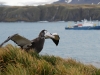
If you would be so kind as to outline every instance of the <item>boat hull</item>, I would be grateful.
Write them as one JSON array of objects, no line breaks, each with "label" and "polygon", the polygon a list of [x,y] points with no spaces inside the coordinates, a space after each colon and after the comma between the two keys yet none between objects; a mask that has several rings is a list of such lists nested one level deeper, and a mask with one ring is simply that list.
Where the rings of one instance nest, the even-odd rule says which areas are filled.
[{"label": "boat hull", "polygon": [[94,27],[89,26],[86,26],[82,27],[72,27],[74,28],[65,27],[66,30],[100,30],[100,26],[92,26]]}]

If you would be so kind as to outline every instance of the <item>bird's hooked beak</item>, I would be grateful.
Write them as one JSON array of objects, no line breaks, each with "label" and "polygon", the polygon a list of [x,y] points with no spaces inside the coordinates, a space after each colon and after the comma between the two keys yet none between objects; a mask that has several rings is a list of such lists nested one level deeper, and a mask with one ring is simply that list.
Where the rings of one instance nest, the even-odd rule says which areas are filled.
[{"label": "bird's hooked beak", "polygon": [[52,34],[47,31],[45,31],[45,36],[44,34],[46,40],[47,39],[52,39],[55,44],[58,45],[59,44],[59,40],[60,38],[58,34],[56,33],[52,33]]}]

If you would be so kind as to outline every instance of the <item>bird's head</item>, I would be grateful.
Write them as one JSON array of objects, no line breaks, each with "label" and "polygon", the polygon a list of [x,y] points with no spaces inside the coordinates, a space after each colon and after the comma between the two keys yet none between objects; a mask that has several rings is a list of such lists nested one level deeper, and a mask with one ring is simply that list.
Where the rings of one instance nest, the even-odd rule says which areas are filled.
[{"label": "bird's head", "polygon": [[39,37],[44,37],[46,39],[52,39],[55,44],[58,45],[59,44],[59,40],[60,38],[58,34],[56,33],[52,33],[52,34],[46,30],[42,30],[39,35]]}]

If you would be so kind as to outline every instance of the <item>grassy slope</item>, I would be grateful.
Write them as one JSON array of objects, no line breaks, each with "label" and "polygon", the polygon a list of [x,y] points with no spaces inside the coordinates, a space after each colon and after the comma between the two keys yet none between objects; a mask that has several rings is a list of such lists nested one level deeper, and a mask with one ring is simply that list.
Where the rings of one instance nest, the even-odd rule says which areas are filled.
[{"label": "grassy slope", "polygon": [[32,51],[28,52],[28,53],[23,50],[20,49],[16,47],[14,47],[11,45],[7,45],[6,47],[0,48],[0,75],[100,75],[100,69],[98,69],[94,67],[91,65],[85,65],[72,59],[63,59],[59,57],[52,56],[46,55],[39,55],[35,53]]}]

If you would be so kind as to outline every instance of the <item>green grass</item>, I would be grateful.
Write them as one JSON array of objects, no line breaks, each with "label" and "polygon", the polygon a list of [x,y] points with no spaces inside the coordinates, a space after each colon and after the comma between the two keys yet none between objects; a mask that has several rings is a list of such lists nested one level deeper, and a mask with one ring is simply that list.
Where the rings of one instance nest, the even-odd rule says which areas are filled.
[{"label": "green grass", "polygon": [[72,59],[65,59],[58,57],[46,55],[41,55],[37,54],[31,50],[29,52],[25,52],[25,51],[16,47],[13,47],[12,45],[8,45],[2,48],[0,48],[0,75],[100,75],[100,69],[98,69],[91,65],[85,65],[80,62],[77,61]]}]

